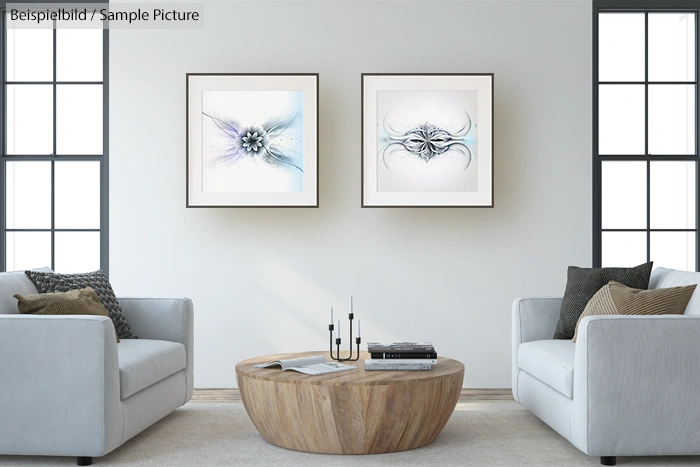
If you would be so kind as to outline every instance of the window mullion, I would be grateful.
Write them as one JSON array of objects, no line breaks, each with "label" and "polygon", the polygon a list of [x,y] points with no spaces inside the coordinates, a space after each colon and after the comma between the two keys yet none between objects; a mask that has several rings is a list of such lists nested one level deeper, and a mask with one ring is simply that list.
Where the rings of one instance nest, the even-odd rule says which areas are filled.
[{"label": "window mullion", "polygon": [[[645,85],[645,154],[650,157],[649,148],[649,13],[645,11]],[[647,261],[651,261],[651,212],[650,208],[651,204],[651,161],[647,159],[647,172],[646,176],[647,192],[646,208],[647,218]]]},{"label": "window mullion", "polygon": [[[649,83],[648,78],[644,81],[601,81],[597,84],[604,85],[639,85]],[[695,81],[654,81],[653,84],[658,85],[694,85],[698,83]]]},{"label": "window mullion", "polygon": [[[57,139],[56,130],[57,126],[56,122],[57,112],[56,106],[57,102],[57,88],[56,84],[57,78],[57,34],[56,23],[54,20],[53,37],[53,54],[52,58],[53,62],[53,143],[52,156],[55,156],[57,152]],[[55,184],[55,162],[53,159],[51,162],[51,245],[51,269],[55,271]]]},{"label": "window mullion", "polygon": [[593,182],[593,194],[592,199],[593,205],[592,209],[593,213],[592,226],[593,228],[592,237],[593,242],[592,251],[593,256],[592,261],[592,267],[601,267],[602,257],[602,159],[599,154],[599,83],[600,79],[599,72],[599,62],[598,58],[599,38],[598,34],[599,26],[599,12],[597,7],[594,2],[593,9],[592,29],[593,31],[592,37],[593,57],[592,64],[593,80],[592,91],[593,123],[592,127],[593,145],[593,168],[592,172]]},{"label": "window mullion", "polygon": [[55,163],[52,159],[51,164],[51,226],[51,269],[55,270],[55,208]]},{"label": "window mullion", "polygon": [[103,150],[100,165],[100,243],[100,260],[101,268],[109,278],[109,62],[108,58],[109,54],[109,28],[103,30],[103,91]]},{"label": "window mullion", "polygon": [[65,154],[63,155],[22,155],[0,156],[3,159],[7,161],[52,161],[50,160],[59,161],[102,161],[102,155],[87,155]]},{"label": "window mullion", "polygon": [[[6,84],[19,85],[45,85],[54,83],[58,84],[67,85],[101,85],[104,83],[101,81],[59,81],[55,80],[50,82],[48,81],[7,81]],[[680,83],[683,84],[695,84],[693,83]]]},{"label": "window mullion", "polygon": [[[1,33],[3,39],[0,52],[0,84],[2,88],[0,91],[0,152],[3,156],[7,153],[6,138],[6,83],[7,79],[6,70],[6,55],[7,33],[5,11],[0,9],[0,26],[2,29]],[[6,226],[6,210],[7,197],[5,176],[6,178],[6,161],[0,159],[0,194],[2,197],[0,204],[0,271],[6,271],[7,267],[7,250],[6,245],[7,241]]]},{"label": "window mullion", "polygon": [[[700,60],[700,35],[697,28],[700,27],[700,10],[695,15],[695,62],[695,97],[696,101],[695,112],[695,138],[696,148],[695,153],[696,157],[700,156],[700,91]],[[700,270],[700,195],[700,190],[698,190],[698,184],[700,184],[700,164],[696,159],[695,166],[695,205],[696,209],[695,216],[695,242],[696,264],[696,270]]]},{"label": "window mullion", "polygon": [[[1,9],[0,25],[2,28],[2,37],[3,39],[0,52],[0,78],[2,81],[2,88],[0,102],[2,105],[0,123],[0,150],[3,157],[7,154],[7,147],[6,128],[7,114],[6,99],[7,79],[6,62],[8,35],[6,24],[6,11]],[[4,233],[5,220],[3,215],[2,224]],[[3,187],[4,185],[4,162],[3,164]],[[5,211],[5,202],[3,200],[2,207]],[[6,200],[4,189],[2,194]],[[4,253],[4,245],[3,252]],[[3,255],[4,262],[4,254]],[[3,268],[4,271],[4,263]]]}]

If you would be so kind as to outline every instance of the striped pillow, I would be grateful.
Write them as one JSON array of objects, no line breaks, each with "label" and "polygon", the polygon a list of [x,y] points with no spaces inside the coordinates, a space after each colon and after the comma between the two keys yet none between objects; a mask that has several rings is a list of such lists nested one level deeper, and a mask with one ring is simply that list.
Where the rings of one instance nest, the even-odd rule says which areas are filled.
[{"label": "striped pillow", "polygon": [[608,315],[646,315],[683,314],[697,284],[667,288],[644,290],[631,288],[612,280],[604,286],[590,299],[578,321],[572,342],[576,342],[580,321],[587,316]]}]

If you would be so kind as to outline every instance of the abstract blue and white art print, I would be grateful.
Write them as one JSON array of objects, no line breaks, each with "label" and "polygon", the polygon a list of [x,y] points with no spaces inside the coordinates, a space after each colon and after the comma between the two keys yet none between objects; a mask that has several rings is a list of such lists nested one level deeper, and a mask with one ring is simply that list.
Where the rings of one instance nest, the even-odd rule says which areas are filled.
[{"label": "abstract blue and white art print", "polygon": [[492,100],[493,94],[492,75],[374,75],[364,74],[363,79],[363,206],[493,206]]},{"label": "abstract blue and white art print", "polygon": [[317,206],[317,75],[188,75],[188,206]]},{"label": "abstract blue and white art print", "polygon": [[202,116],[203,190],[211,192],[303,192],[303,91],[204,91],[202,98]]},{"label": "abstract blue and white art print", "polygon": [[377,192],[476,192],[478,187],[478,143],[477,139],[478,113],[476,91],[378,91],[377,96],[377,112],[378,129],[377,133],[378,167]]}]

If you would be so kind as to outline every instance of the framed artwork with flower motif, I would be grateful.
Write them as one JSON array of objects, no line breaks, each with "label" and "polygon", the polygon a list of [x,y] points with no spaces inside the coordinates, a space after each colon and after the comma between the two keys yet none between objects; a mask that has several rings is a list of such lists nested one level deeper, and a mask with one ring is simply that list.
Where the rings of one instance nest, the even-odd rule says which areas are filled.
[{"label": "framed artwork with flower motif", "polygon": [[189,73],[187,79],[187,207],[318,207],[318,74],[211,74]]},{"label": "framed artwork with flower motif", "polygon": [[493,142],[493,74],[464,74],[362,74],[362,207],[493,207],[493,169],[494,165]]}]

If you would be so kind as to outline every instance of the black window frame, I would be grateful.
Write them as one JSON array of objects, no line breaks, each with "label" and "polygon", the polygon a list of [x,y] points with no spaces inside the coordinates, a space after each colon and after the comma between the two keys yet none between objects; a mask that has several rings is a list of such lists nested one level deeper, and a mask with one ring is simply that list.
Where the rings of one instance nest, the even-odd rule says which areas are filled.
[{"label": "black window frame", "polygon": [[[592,0],[592,85],[593,125],[592,129],[593,139],[592,156],[593,168],[593,198],[592,263],[593,267],[602,267],[602,232],[646,232],[647,240],[646,253],[647,261],[651,261],[651,232],[695,232],[695,269],[700,271],[700,201],[699,197],[700,171],[700,5],[697,0]],[[695,86],[695,155],[650,155],[648,149],[648,92],[650,84],[661,84],[648,81],[648,13],[664,13],[662,12],[695,13],[695,79],[691,82],[673,82],[667,84],[691,84]],[[645,82],[633,82],[645,86],[645,155],[599,155],[599,85],[606,82],[599,81],[598,68],[599,52],[598,47],[599,13],[645,13]],[[647,168],[646,193],[647,224],[645,229],[602,229],[602,165],[603,161],[646,161]],[[652,161],[695,161],[695,229],[652,229],[650,212],[651,198],[651,165]]]},{"label": "black window frame", "polygon": [[[0,193],[2,197],[0,204],[0,271],[5,271],[7,266],[7,253],[6,248],[7,232],[21,231],[30,232],[51,232],[51,268],[55,269],[55,232],[100,232],[100,269],[109,276],[109,29],[103,29],[103,72],[102,81],[79,82],[73,81],[57,81],[56,70],[56,28],[53,29],[53,80],[40,83],[53,85],[53,155],[7,155],[6,120],[6,92],[8,84],[6,70],[6,18],[7,4],[12,2],[0,2],[0,84],[2,88],[0,92]],[[56,155],[56,90],[57,84],[78,84],[103,85],[103,146],[101,155]],[[54,200],[55,196],[54,169],[56,161],[100,161],[100,229],[56,229],[54,221],[55,205]],[[51,161],[51,229],[7,229],[6,220],[6,165],[7,161]],[[22,0],[24,4],[41,3],[66,3],[56,0]],[[71,3],[91,3],[91,0],[75,0]],[[32,84],[35,82],[20,82],[24,84]]]}]

